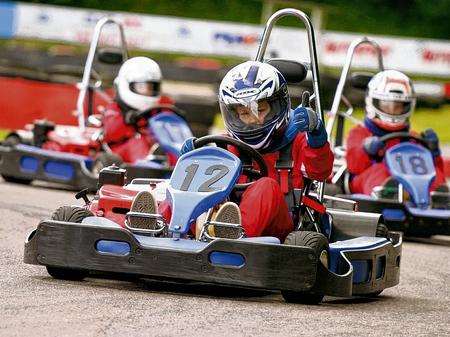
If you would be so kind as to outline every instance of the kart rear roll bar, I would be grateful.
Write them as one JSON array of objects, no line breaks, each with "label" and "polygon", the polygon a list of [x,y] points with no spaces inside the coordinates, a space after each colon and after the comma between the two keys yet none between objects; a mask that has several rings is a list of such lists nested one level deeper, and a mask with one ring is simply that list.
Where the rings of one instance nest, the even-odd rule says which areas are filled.
[{"label": "kart rear roll bar", "polygon": [[[373,47],[376,50],[377,54],[378,67],[379,71],[383,71],[384,69],[382,50],[379,44],[373,40],[365,37],[359,39],[353,40],[348,49],[344,66],[342,70],[333,101],[332,107],[329,113],[329,119],[327,124],[326,129],[330,143],[334,146],[331,141],[331,136],[332,132],[338,112],[340,103],[343,98],[343,93],[346,82],[350,71],[351,65],[355,51],[359,46],[366,44]],[[350,103],[347,99],[345,104],[350,105],[348,109],[352,109]]]},{"label": "kart rear roll bar", "polygon": [[[305,26],[307,33],[310,58],[310,62],[308,65],[312,72],[312,78],[314,95],[311,97],[314,97],[316,108],[316,112],[323,122],[324,118],[320,98],[320,81],[318,61],[314,29],[312,23],[307,15],[299,9],[287,8],[278,11],[271,15],[266,24],[259,47],[257,52],[256,61],[263,62],[264,56],[272,29],[274,25],[280,18],[288,16],[294,16],[301,20]],[[324,186],[323,182],[319,182],[318,191],[319,200],[322,201],[324,192]]]},{"label": "kart rear roll bar", "polygon": [[274,25],[280,18],[288,16],[294,16],[300,19],[304,23],[307,32],[310,56],[310,63],[309,65],[312,72],[313,86],[317,112],[323,121],[323,114],[320,102],[320,97],[319,90],[320,86],[319,79],[319,71],[314,29],[308,16],[303,12],[297,9],[289,8],[282,9],[274,13],[267,21],[257,53],[256,60],[261,62],[263,61],[271,32]]},{"label": "kart rear roll bar", "polygon": [[93,37],[90,45],[88,54],[84,70],[82,81],[79,87],[79,93],[77,101],[77,113],[79,128],[84,131],[85,127],[84,103],[89,86],[92,70],[94,60],[95,56],[101,33],[105,25],[112,24],[118,27],[120,34],[121,52],[122,50],[123,61],[127,60],[128,56],[127,46],[123,26],[119,22],[111,18],[103,17],[97,23],[94,29]]}]

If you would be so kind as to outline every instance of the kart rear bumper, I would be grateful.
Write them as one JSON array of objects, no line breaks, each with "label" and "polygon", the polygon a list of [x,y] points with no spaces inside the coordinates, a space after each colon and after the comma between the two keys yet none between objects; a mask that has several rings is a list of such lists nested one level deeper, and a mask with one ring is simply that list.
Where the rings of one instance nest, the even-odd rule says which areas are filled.
[{"label": "kart rear bumper", "polygon": [[[24,262],[30,264],[74,268],[95,271],[128,274],[151,277],[162,277],[193,280],[203,282],[275,290],[307,291],[313,286],[317,277],[319,286],[327,295],[346,297],[353,295],[372,293],[397,284],[399,279],[399,263],[401,251],[401,241],[394,245],[390,242],[373,250],[362,249],[350,252],[340,252],[342,258],[340,270],[344,273],[334,273],[324,267],[315,257],[311,248],[244,241],[219,239],[208,243],[181,239],[177,241],[166,238],[151,238],[144,242],[126,230],[115,227],[92,225],[87,223],[79,224],[47,220],[40,223],[36,230],[32,232],[25,243]],[[355,258],[374,262],[381,253],[386,257],[385,271],[381,279],[375,280],[370,277],[365,284],[353,284],[353,268],[349,259]],[[127,247],[125,253],[113,254],[101,251],[98,246],[101,240],[120,242]],[[237,257],[241,263],[222,264],[213,258],[217,254]]]}]

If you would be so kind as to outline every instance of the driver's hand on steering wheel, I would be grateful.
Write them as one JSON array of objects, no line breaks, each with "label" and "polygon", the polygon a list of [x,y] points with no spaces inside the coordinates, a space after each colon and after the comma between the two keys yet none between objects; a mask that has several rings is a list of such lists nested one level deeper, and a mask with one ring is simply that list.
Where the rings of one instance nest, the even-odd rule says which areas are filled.
[{"label": "driver's hand on steering wheel", "polygon": [[137,123],[138,119],[139,112],[135,110],[129,110],[124,113],[124,120],[127,125],[134,125]]},{"label": "driver's hand on steering wheel", "polygon": [[363,147],[366,153],[371,156],[374,157],[378,156],[380,151],[384,148],[385,144],[383,141],[381,141],[379,137],[375,136],[370,136],[372,137],[365,138],[363,143]]},{"label": "driver's hand on steering wheel", "polygon": [[428,128],[421,133],[422,138],[426,141],[427,145],[433,156],[433,157],[437,157],[441,155],[441,153],[439,145],[439,139],[436,133],[433,129],[429,128]]},{"label": "driver's hand on steering wheel", "polygon": [[195,149],[194,144],[194,143],[197,138],[195,137],[190,137],[185,140],[182,146],[180,151],[181,155],[182,155],[191,151]]}]

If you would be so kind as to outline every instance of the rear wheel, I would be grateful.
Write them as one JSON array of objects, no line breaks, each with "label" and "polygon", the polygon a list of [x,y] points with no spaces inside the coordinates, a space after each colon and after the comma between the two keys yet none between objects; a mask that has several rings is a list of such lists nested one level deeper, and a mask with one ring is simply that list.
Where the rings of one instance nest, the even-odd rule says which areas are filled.
[{"label": "rear wheel", "polygon": [[[57,209],[51,216],[51,220],[68,222],[81,223],[84,218],[88,217],[93,216],[93,213],[86,209],[81,207],[75,206],[62,206]],[[54,279],[73,280],[80,281],[87,277],[90,271],[85,270],[63,267],[47,266],[47,271]]]},{"label": "rear wheel", "polygon": [[[312,248],[319,264],[321,263],[328,268],[329,262],[329,257],[328,255],[329,247],[327,238],[321,233],[310,231],[297,231],[290,233],[284,242],[285,245],[304,246]],[[317,290],[318,283],[320,280],[316,277],[316,282],[309,291],[281,291],[283,297],[287,302],[307,304],[317,304],[321,302],[324,296],[323,292]]]},{"label": "rear wheel", "polygon": [[123,162],[123,161],[120,156],[117,155],[113,153],[105,152],[103,152],[98,155],[93,164],[92,168],[92,172],[96,175],[98,176],[103,168],[113,165],[121,166]]},{"label": "rear wheel", "polygon": [[389,231],[387,227],[384,223],[379,223],[377,224],[376,233],[376,237],[387,238],[388,238],[388,233]]}]

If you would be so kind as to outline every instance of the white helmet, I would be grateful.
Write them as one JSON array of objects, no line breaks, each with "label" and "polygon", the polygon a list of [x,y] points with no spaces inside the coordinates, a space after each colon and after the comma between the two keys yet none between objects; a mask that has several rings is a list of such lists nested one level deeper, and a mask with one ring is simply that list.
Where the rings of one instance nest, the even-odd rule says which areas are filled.
[{"label": "white helmet", "polygon": [[140,111],[149,109],[157,105],[160,98],[160,84],[162,76],[159,65],[151,59],[146,57],[134,57],[124,62],[121,67],[117,76],[114,81],[119,101],[125,104],[131,108]]},{"label": "white helmet", "polygon": [[280,72],[270,64],[253,61],[247,61],[231,69],[221,82],[219,90],[219,104],[226,128],[230,135],[246,143],[255,149],[266,149],[282,135],[289,121],[290,101],[286,81]]},{"label": "white helmet", "polygon": [[416,102],[416,98],[412,82],[408,76],[396,70],[385,70],[376,74],[369,82],[365,100],[367,117],[375,122],[381,128],[393,131],[404,127],[408,122],[409,117],[414,110]]}]

